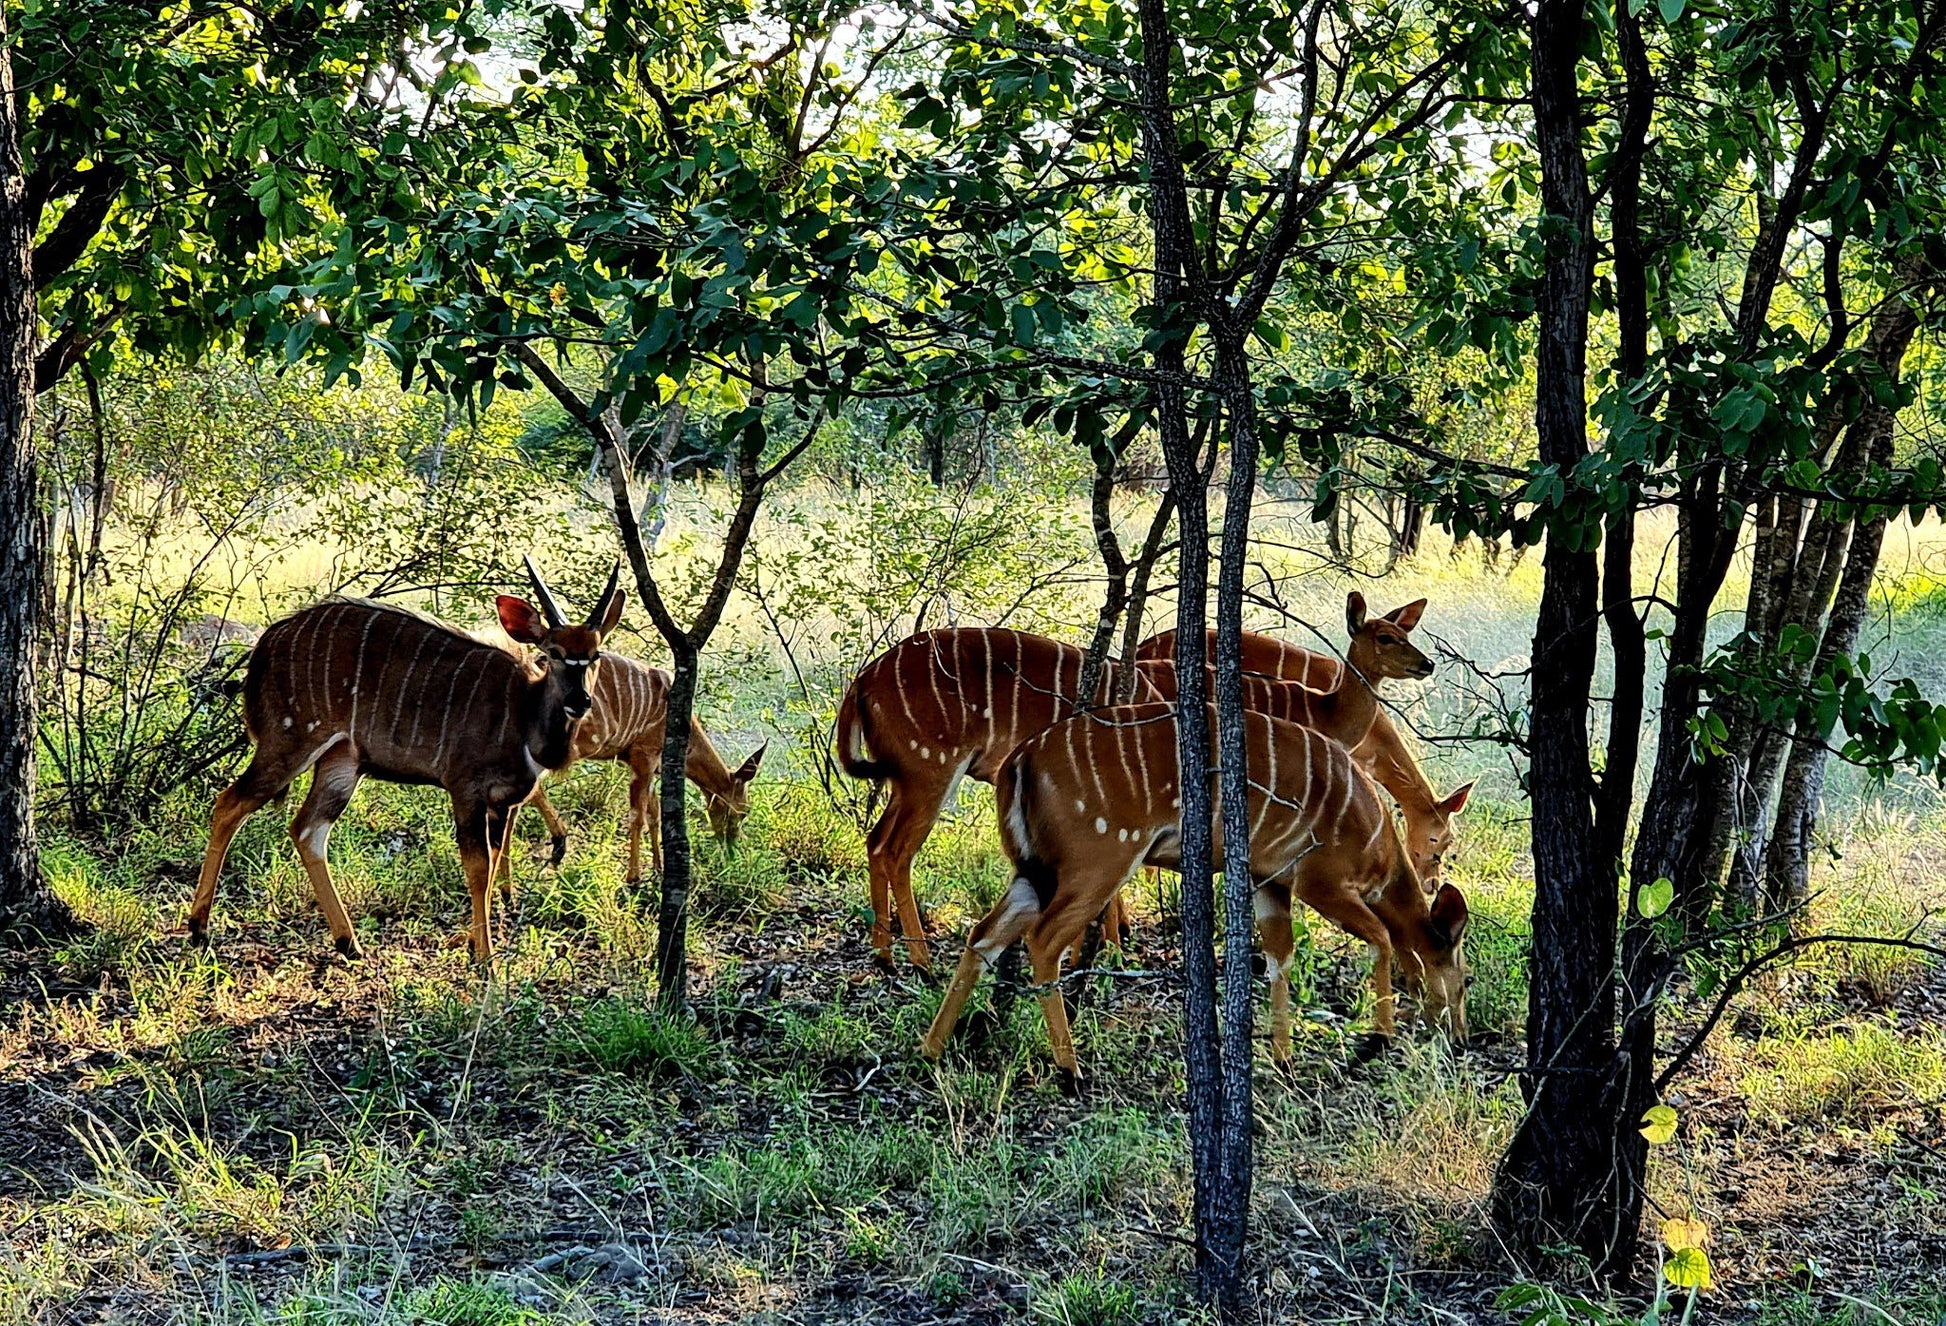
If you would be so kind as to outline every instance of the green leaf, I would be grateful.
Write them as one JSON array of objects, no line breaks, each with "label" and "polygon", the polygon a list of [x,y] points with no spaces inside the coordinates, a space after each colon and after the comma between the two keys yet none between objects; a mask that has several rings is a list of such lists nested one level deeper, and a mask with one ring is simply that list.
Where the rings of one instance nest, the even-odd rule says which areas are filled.
[{"label": "green leaf", "polygon": [[1674,899],[1673,881],[1667,876],[1657,879],[1639,891],[1637,897],[1637,911],[1644,919],[1654,919],[1668,910]]},{"label": "green leaf", "polygon": [[1643,1125],[1639,1131],[1651,1145],[1663,1145],[1672,1140],[1677,1130],[1678,1116],[1675,1110],[1667,1104],[1659,1103],[1647,1111],[1643,1117]]},{"label": "green leaf", "polygon": [[1664,1265],[1664,1276],[1673,1286],[1705,1292],[1713,1287],[1710,1262],[1707,1254],[1702,1248],[1683,1248],[1675,1251]]},{"label": "green leaf", "polygon": [[1686,0],[1658,0],[1659,12],[1665,22],[1672,23],[1679,19],[1685,8]]}]

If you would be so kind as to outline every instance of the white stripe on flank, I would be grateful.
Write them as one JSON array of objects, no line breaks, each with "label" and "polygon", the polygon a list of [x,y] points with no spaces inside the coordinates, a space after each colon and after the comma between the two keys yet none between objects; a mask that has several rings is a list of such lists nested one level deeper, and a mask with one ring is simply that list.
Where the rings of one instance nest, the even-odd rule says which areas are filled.
[{"label": "white stripe on flank", "polygon": [[1016,647],[1016,658],[1013,676],[1012,699],[1009,713],[1008,744],[1013,745],[1018,742],[1019,734],[1018,730],[1021,704],[1021,689],[1023,682],[1024,650],[1024,637],[1019,631],[1013,632]]},{"label": "white stripe on flank", "polygon": [[[464,654],[455,662],[449,674],[449,688],[445,702],[440,711],[440,726],[432,761],[433,766],[437,767],[442,762],[454,711],[454,699],[456,695],[458,682],[463,674],[466,658]],[[478,690],[479,678],[475,679],[474,692]]]},{"label": "white stripe on flank", "polygon": [[[1128,746],[1131,740],[1139,741],[1139,737],[1134,730],[1125,728],[1110,728],[1124,780],[1123,786],[1120,790],[1128,794],[1133,801],[1135,797],[1135,786],[1134,771],[1128,759]],[[1104,805],[1109,804],[1104,796]]]},{"label": "white stripe on flank", "polygon": [[[1344,780],[1344,795],[1333,821],[1334,836],[1338,835],[1342,827],[1343,816],[1351,801],[1353,792],[1352,779],[1349,768],[1349,758],[1347,754],[1347,768]],[[1327,747],[1327,752],[1334,778],[1336,777],[1336,757],[1339,750]]]},{"label": "white stripe on flank", "polygon": [[[316,676],[316,660],[318,640],[325,630],[325,623],[330,616],[335,615],[338,605],[328,604],[314,610],[311,620],[313,633],[305,654],[306,670],[306,694],[313,712],[321,720],[329,717],[329,707],[321,702]],[[292,646],[295,651],[295,639]]]},{"label": "white stripe on flank", "polygon": [[[329,716],[333,711],[331,685],[331,651],[334,641],[332,636],[324,634],[326,629],[321,620],[319,631],[320,635],[325,635],[324,648],[324,667],[322,683],[317,692],[321,697],[319,708],[322,715]],[[332,605],[326,610],[334,617],[342,614],[339,610],[339,605]],[[315,656],[317,651],[314,646],[312,651]]]},{"label": "white stripe on flank", "polygon": [[894,689],[901,701],[902,708],[909,732],[915,727],[916,723],[903,675],[903,668],[907,647],[904,643],[895,649],[893,659]]},{"label": "white stripe on flank", "polygon": [[435,632],[421,628],[420,640],[409,665],[397,688],[394,716],[387,734],[388,742],[396,745],[398,727],[403,715],[403,710],[409,696],[412,678],[417,670],[420,659],[428,642],[435,638]]},{"label": "white stripe on flank", "polygon": [[1268,760],[1264,785],[1266,792],[1260,795],[1258,809],[1252,817],[1252,836],[1256,835],[1261,822],[1271,806],[1273,797],[1282,796],[1277,781],[1277,745],[1274,732],[1266,730],[1266,744]]},{"label": "white stripe on flank", "polygon": [[368,612],[365,625],[361,633],[351,678],[351,706],[347,729],[355,742],[357,735],[358,703],[362,680],[362,670],[367,651],[369,635],[378,618],[378,612]]},{"label": "white stripe on flank", "polygon": [[[417,700],[412,728],[408,738],[408,749],[417,750],[422,719],[428,707],[422,694]],[[458,670],[456,664],[449,674],[449,689],[445,709],[441,710],[442,738],[445,715],[450,709],[452,692],[457,683]],[[439,641],[440,649],[435,655],[435,669],[432,677],[436,678],[438,662],[446,651],[446,639],[442,635]]]},{"label": "white stripe on flank", "polygon": [[983,668],[985,675],[985,706],[983,711],[989,742],[994,731],[993,718],[993,704],[994,662],[990,628],[980,627],[983,644]]},{"label": "white stripe on flank", "polygon": [[935,699],[936,713],[940,718],[943,728],[944,721],[949,712],[948,706],[940,688],[941,659],[940,652],[943,647],[958,653],[958,638],[956,633],[947,642],[935,637],[934,648],[931,652],[931,665],[928,669],[928,680]]},{"label": "white stripe on flank", "polygon": [[1138,735],[1134,743],[1141,776],[1140,804],[1145,807],[1149,806],[1153,797],[1149,768],[1146,755],[1146,744]]}]

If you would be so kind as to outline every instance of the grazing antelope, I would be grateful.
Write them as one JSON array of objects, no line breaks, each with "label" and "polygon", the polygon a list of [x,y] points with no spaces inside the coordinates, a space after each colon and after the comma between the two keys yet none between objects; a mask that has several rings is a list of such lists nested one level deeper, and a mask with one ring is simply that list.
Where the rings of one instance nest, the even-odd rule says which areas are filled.
[{"label": "grazing antelope", "polygon": [[250,655],[244,686],[245,725],[256,747],[249,767],[215,802],[207,851],[188,919],[192,940],[204,941],[219,873],[231,840],[244,818],[285,791],[305,769],[315,769],[310,791],[289,828],[338,948],[348,959],[360,955],[349,919],[331,880],[326,858],[327,841],[361,777],[440,785],[451,795],[460,852],[471,896],[470,946],[476,962],[491,958],[487,896],[496,854],[505,850],[512,813],[534,792],[543,771],[568,764],[576,726],[591,710],[590,686],[601,675],[601,642],[615,627],[626,601],[616,571],[586,623],[570,625],[530,560],[528,569],[540,608],[507,594],[497,598],[498,619],[510,638],[542,651],[534,663],[416,612],[360,599],[332,599],[269,626]]},{"label": "grazing antelope", "polygon": [[[653,872],[659,876],[662,869],[660,819],[651,801],[660,773],[670,675],[665,671],[609,651],[594,682],[592,711],[576,730],[570,752],[571,761],[614,760],[630,766],[628,881],[642,879],[641,845],[645,827],[649,837]],[[748,786],[756,775],[766,750],[762,746],[734,771],[729,769],[699,721],[692,715],[685,774],[703,794],[705,811],[715,837],[733,844],[749,809]],[[552,864],[559,866],[565,854],[567,828],[542,788],[531,799],[546,823],[552,838]],[[504,893],[510,890],[509,875],[502,875]]]},{"label": "grazing antelope", "polygon": [[[1070,1074],[1077,1068],[1065,1008],[1056,986],[1063,954],[1080,930],[1140,864],[1178,865],[1181,817],[1175,709],[1154,704],[1108,708],[1065,721],[1020,744],[997,782],[1002,838],[1016,874],[1008,890],[971,933],[944,1001],[921,1046],[928,1057],[938,1058],[980,973],[1024,935],[1055,1059]],[[1464,896],[1450,884],[1428,899],[1370,780],[1343,745],[1315,731],[1255,713],[1246,713],[1252,863],[1258,924],[1271,976],[1272,1054],[1285,1061],[1291,1052],[1288,977],[1294,950],[1290,907],[1295,897],[1348,933],[1375,946],[1376,1031],[1389,1038],[1394,1030],[1392,967],[1398,961],[1407,990],[1419,997],[1429,1020],[1460,1042],[1465,1038]],[[1221,860],[1221,807],[1212,816]]]},{"label": "grazing antelope", "polygon": [[[1004,628],[965,627],[924,631],[895,645],[860,671],[841,701],[835,725],[835,747],[840,765],[851,777],[882,782],[890,787],[887,807],[867,837],[873,912],[872,943],[880,964],[891,966],[890,913],[895,898],[910,960],[923,970],[931,967],[923,923],[911,885],[911,866],[960,776],[990,783],[1017,743],[1075,712],[1085,650],[1040,636]],[[1104,665],[1095,700],[1107,704],[1115,691],[1116,665]],[[1152,687],[1138,683],[1138,699],[1160,699]]]},{"label": "grazing antelope", "polygon": [[[1398,729],[1382,708],[1377,708],[1366,737],[1352,745],[1358,760],[1392,796],[1405,816],[1405,846],[1426,888],[1435,888],[1455,840],[1452,819],[1466,806],[1473,784],[1469,783],[1441,799],[1434,791]],[[1341,686],[1345,662],[1332,655],[1310,650],[1261,633],[1242,633],[1242,665],[1246,673],[1327,690]],[[1148,669],[1155,663],[1174,660],[1176,632],[1170,629],[1144,641],[1137,649],[1138,666]],[[1422,616],[1424,599],[1378,619],[1409,632]],[[1256,707],[1251,701],[1246,677],[1246,707]],[[1214,653],[1215,632],[1209,633],[1209,649]]]}]

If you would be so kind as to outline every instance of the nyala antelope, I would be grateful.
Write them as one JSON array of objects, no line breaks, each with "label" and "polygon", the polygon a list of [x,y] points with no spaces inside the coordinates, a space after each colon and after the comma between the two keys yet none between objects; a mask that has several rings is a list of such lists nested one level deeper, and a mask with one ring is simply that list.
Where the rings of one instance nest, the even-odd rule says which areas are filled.
[{"label": "nyala antelope", "polygon": [[244,682],[244,723],[256,747],[249,767],[214,803],[209,842],[188,920],[191,939],[202,943],[227,847],[243,820],[312,768],[312,787],[289,828],[339,951],[352,959],[360,949],[326,863],[328,837],[362,777],[442,786],[452,798],[456,835],[471,897],[470,947],[475,961],[490,960],[489,888],[513,813],[535,790],[543,772],[569,763],[575,729],[592,707],[591,689],[602,671],[601,644],[620,618],[625,601],[616,570],[587,621],[571,625],[530,560],[527,567],[540,608],[509,594],[497,597],[498,619],[509,637],[540,650],[531,662],[431,618],[390,605],[355,599],[332,599],[269,626],[251,653]]},{"label": "nyala antelope", "polygon": [[[1384,680],[1425,678],[1433,673],[1433,664],[1408,638],[1423,613],[1426,600],[1419,600],[1383,617],[1369,617],[1363,596],[1354,591],[1348,595],[1346,617],[1349,639],[1345,665],[1328,686],[1316,688],[1299,681],[1277,679],[1258,673],[1244,660],[1244,706],[1253,711],[1306,726],[1353,749],[1366,740],[1381,712],[1376,687]],[[1165,699],[1173,701],[1178,694],[1174,657],[1166,659],[1138,658],[1137,666]]]},{"label": "nyala antelope", "polygon": [[[1358,761],[1395,800],[1405,818],[1405,847],[1428,890],[1436,887],[1455,840],[1452,820],[1465,806],[1473,786],[1471,782],[1442,798],[1433,790],[1407,743],[1382,707],[1373,703],[1374,715],[1364,738],[1349,742]],[[1242,666],[1246,674],[1245,707],[1256,708],[1249,675],[1272,681],[1294,682],[1314,690],[1329,691],[1342,688],[1345,663],[1340,658],[1257,633],[1242,633]],[[1170,629],[1146,640],[1137,648],[1137,662],[1161,686],[1173,672],[1176,632]],[[1420,619],[1426,600],[1420,600],[1373,620],[1408,634]],[[1213,657],[1216,633],[1210,630],[1208,648]],[[1162,663],[1171,665],[1168,674],[1154,671]]]},{"label": "nyala antelope", "polygon": [[[665,671],[609,651],[594,681],[592,710],[576,729],[570,750],[571,762],[612,759],[630,766],[628,878],[631,883],[642,879],[642,838],[647,829],[653,872],[659,876],[662,869],[660,818],[652,796],[659,782],[670,675]],[[762,746],[734,771],[729,768],[699,721],[692,715],[685,775],[703,794],[705,810],[714,836],[727,844],[735,841],[749,809],[749,785],[756,775],[766,750]],[[542,788],[531,799],[546,823],[552,839],[552,864],[559,866],[565,854],[567,827]],[[511,891],[510,875],[502,874],[503,893]]]},{"label": "nyala antelope", "polygon": [[[890,916],[895,900],[910,960],[922,970],[931,967],[923,922],[911,885],[911,865],[962,775],[990,783],[1020,741],[1075,713],[1085,650],[1037,635],[1004,628],[967,627],[926,630],[899,643],[860,670],[840,703],[835,726],[835,747],[840,765],[851,777],[881,782],[889,788],[888,803],[867,839],[873,915],[871,940],[880,965],[891,966]],[[1108,704],[1114,693],[1117,667],[1105,664],[1094,702]],[[1161,699],[1151,686],[1138,682],[1138,699]],[[1106,922],[1119,930],[1124,920],[1117,913]]]},{"label": "nyala antelope", "polygon": [[[928,1057],[938,1058],[983,968],[1023,936],[1057,1065],[1074,1075],[1077,1066],[1064,1004],[1056,985],[1064,953],[1087,922],[1141,864],[1179,865],[1181,809],[1175,709],[1153,704],[1109,708],[1064,721],[1020,744],[1001,771],[997,784],[1001,833],[1015,875],[1009,889],[972,931],[944,1000],[921,1046]],[[1271,976],[1272,1057],[1288,1060],[1291,1035],[1288,977],[1294,950],[1290,911],[1294,897],[1376,950],[1373,978],[1378,1034],[1394,1034],[1393,962],[1430,1021],[1463,1042],[1467,976],[1462,945],[1468,910],[1462,893],[1450,884],[1429,900],[1371,781],[1342,744],[1305,727],[1246,712],[1252,867],[1258,928]],[[1221,860],[1221,806],[1215,812],[1217,862]]]}]

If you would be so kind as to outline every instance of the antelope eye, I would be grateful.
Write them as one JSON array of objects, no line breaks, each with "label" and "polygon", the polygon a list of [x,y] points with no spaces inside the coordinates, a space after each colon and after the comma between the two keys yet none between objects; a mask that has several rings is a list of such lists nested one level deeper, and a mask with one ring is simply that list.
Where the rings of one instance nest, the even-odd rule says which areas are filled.
[{"label": "antelope eye", "polygon": [[1465,987],[1470,988],[1474,985],[1476,978],[1473,974],[1468,974],[1464,980]]}]

